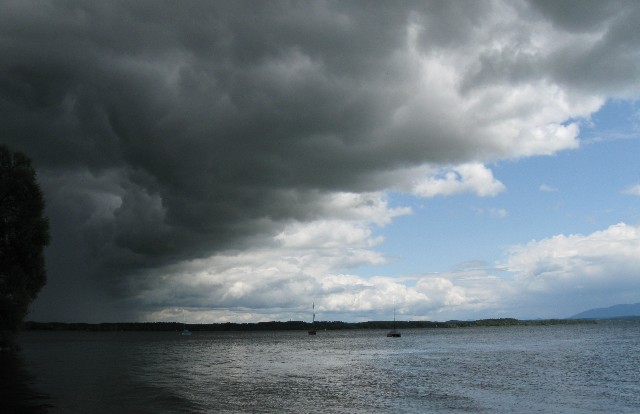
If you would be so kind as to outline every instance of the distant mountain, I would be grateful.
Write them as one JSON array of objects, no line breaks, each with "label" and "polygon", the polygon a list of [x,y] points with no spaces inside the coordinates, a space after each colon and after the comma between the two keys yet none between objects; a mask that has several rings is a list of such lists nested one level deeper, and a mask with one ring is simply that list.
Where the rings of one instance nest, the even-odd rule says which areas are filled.
[{"label": "distant mountain", "polygon": [[593,309],[582,312],[570,317],[569,319],[607,319],[629,317],[640,317],[640,303],[635,304],[620,304],[605,308],[601,308]]}]

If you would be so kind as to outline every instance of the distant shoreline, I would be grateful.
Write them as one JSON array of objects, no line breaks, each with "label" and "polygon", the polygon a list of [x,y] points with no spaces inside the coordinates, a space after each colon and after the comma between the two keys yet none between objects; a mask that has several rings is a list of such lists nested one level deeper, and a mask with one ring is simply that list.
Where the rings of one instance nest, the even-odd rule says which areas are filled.
[{"label": "distant shoreline", "polygon": [[443,322],[421,321],[396,321],[395,326],[393,321],[346,322],[336,321],[319,321],[314,324],[302,321],[243,323],[186,324],[175,322],[127,322],[105,323],[74,323],[52,322],[39,322],[29,321],[24,323],[23,329],[29,331],[181,331],[185,326],[192,331],[257,331],[280,330],[307,330],[312,327],[317,330],[372,329],[429,329],[477,327],[562,325],[593,324],[599,322],[592,319],[555,319],[521,320],[510,318],[499,318],[497,319],[485,319],[473,321],[461,321],[455,320]]}]

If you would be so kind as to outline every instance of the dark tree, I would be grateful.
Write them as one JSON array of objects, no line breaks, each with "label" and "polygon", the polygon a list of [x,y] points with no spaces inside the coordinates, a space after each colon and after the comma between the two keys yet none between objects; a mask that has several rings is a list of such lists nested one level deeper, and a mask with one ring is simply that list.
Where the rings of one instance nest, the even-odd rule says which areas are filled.
[{"label": "dark tree", "polygon": [[47,218],[43,216],[45,203],[42,192],[36,180],[36,174],[29,157],[19,152],[13,152],[0,143],[0,342],[3,337],[2,333],[15,332],[28,312],[28,308],[46,282],[45,263],[43,249],[49,242],[49,228]]}]

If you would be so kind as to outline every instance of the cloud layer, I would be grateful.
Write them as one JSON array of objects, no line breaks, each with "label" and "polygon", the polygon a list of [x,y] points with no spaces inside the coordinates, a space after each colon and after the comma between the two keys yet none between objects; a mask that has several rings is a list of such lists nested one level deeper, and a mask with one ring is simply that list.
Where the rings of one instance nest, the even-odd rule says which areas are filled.
[{"label": "cloud layer", "polygon": [[[379,263],[385,260],[368,249],[377,242],[367,231],[344,225],[342,231],[337,233],[331,223],[310,223],[279,236],[279,249],[251,249],[234,255],[222,254],[176,266],[175,273],[168,272],[160,285],[154,276],[135,279],[144,283],[135,290],[149,289],[143,295],[151,321],[166,316],[167,307],[177,313],[181,305],[188,306],[193,317],[205,321],[226,321],[230,319],[226,309],[240,309],[247,320],[304,318],[308,316],[308,305],[300,299],[316,299],[318,313],[326,320],[345,318],[388,319],[393,305],[397,306],[404,319],[423,319],[440,320],[493,317],[567,317],[591,306],[633,302],[640,287],[640,228],[621,223],[587,235],[561,235],[511,248],[505,262],[491,267],[484,263],[468,264],[448,273],[407,275],[402,278],[382,277],[366,278],[338,271],[360,263]],[[344,238],[350,238],[351,251],[343,252]],[[300,240],[300,232],[314,235]],[[217,305],[218,312],[210,310],[212,302]]]},{"label": "cloud layer", "polygon": [[[577,148],[580,119],[590,116],[608,97],[637,98],[640,84],[628,80],[637,78],[640,10],[636,2],[473,2],[426,2],[368,5],[334,2],[144,2],[109,1],[94,3],[75,1],[45,4],[8,0],[0,5],[0,136],[12,147],[27,152],[37,164],[48,202],[54,240],[49,252],[50,286],[42,299],[43,309],[63,298],[94,303],[120,297],[133,313],[147,305],[162,309],[186,305],[194,286],[206,286],[212,293],[196,297],[201,306],[259,308],[275,302],[284,307],[299,305],[320,288],[325,295],[346,284],[343,301],[326,298],[334,310],[371,309],[399,289],[434,307],[465,301],[463,293],[449,291],[438,299],[386,279],[367,282],[347,273],[351,266],[385,260],[371,248],[382,241],[373,236],[371,228],[387,225],[393,217],[410,211],[387,206],[384,193],[392,189],[426,197],[469,192],[488,197],[505,190],[488,167],[492,161],[542,155]],[[428,287],[445,291],[450,281],[443,279]],[[343,304],[370,295],[367,306]]]}]

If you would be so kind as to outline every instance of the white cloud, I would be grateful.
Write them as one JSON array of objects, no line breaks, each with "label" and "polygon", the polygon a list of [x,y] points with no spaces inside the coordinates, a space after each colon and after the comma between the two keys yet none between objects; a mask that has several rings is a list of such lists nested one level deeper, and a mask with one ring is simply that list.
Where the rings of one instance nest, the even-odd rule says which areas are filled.
[{"label": "white cloud", "polygon": [[326,204],[318,208],[325,211],[327,218],[306,222],[292,222],[272,238],[272,242],[241,251],[219,253],[206,258],[177,263],[161,270],[162,276],[158,277],[158,269],[128,281],[127,290],[141,293],[134,300],[142,301],[152,312],[142,317],[149,320],[173,315],[166,308],[190,307],[190,317],[205,321],[220,320],[221,316],[214,308],[228,309],[228,313],[241,315],[245,319],[250,312],[252,320],[264,320],[277,315],[277,308],[304,309],[316,298],[320,309],[330,309],[334,312],[353,310],[366,311],[392,305],[387,296],[396,292],[398,297],[410,297],[402,283],[391,280],[368,280],[344,273],[347,269],[362,265],[378,265],[386,262],[385,258],[373,249],[383,240],[374,234],[370,226],[386,224],[393,216],[409,213],[409,209],[394,209],[387,206],[385,197],[381,194],[356,195],[340,194],[325,200]]},{"label": "white cloud", "polygon": [[399,103],[388,121],[389,130],[384,133],[400,143],[414,144],[415,149],[422,143],[432,153],[426,157],[439,162],[447,159],[467,162],[552,154],[562,150],[578,148],[578,122],[566,122],[570,119],[586,118],[601,107],[605,100],[603,96],[569,88],[545,76],[545,66],[566,48],[595,44],[600,36],[589,33],[579,34],[555,30],[548,22],[535,19],[518,20],[514,8],[507,4],[495,3],[490,15],[485,15],[482,25],[468,28],[474,34],[465,39],[469,42],[436,51],[424,43],[430,28],[419,18],[407,29],[407,48],[395,54],[404,67],[411,68],[406,75],[406,85],[400,85]]},{"label": "white cloud", "polygon": [[389,224],[393,218],[403,215],[411,214],[411,209],[406,207],[390,208],[383,193],[378,192],[368,193],[354,193],[341,192],[325,195],[318,203],[320,204],[319,209],[324,217],[332,217],[345,220],[358,221],[383,226]]},{"label": "white cloud", "polygon": [[560,235],[513,248],[505,265],[509,270],[515,274],[514,283],[523,294],[540,295],[539,301],[547,301],[547,305],[557,310],[562,309],[579,311],[581,306],[589,307],[589,304],[598,303],[605,305],[620,303],[637,302],[640,298],[637,294],[640,290],[640,228],[621,223],[588,235]]},{"label": "white cloud", "polygon": [[[384,319],[395,305],[403,319],[439,320],[510,316],[523,318],[552,317],[566,317],[591,307],[639,301],[640,286],[640,228],[621,223],[588,235],[561,235],[511,248],[507,260],[501,269],[480,268],[462,269],[449,273],[406,276],[402,278],[382,277],[367,278],[338,272],[356,262],[380,263],[384,259],[366,248],[371,242],[365,233],[347,241],[332,225],[327,225],[324,239],[336,234],[336,239],[345,242],[315,250],[311,244],[285,244],[279,248],[250,251],[235,255],[227,254],[191,262],[175,268],[175,272],[166,276],[161,284],[151,286],[144,298],[160,304],[168,300],[176,303],[187,297],[192,305],[191,317],[203,322],[234,320],[241,321],[303,319],[307,318],[309,302],[315,301],[319,312],[327,319],[341,315],[350,315],[350,319]],[[148,314],[148,320],[173,315],[170,309],[178,309],[174,306]],[[354,245],[354,249],[345,248],[350,244]]]},{"label": "white cloud", "polygon": [[635,184],[637,185],[633,185],[627,188],[622,192],[625,194],[639,196],[640,196],[640,184]]},{"label": "white cloud", "polygon": [[587,235],[560,235],[509,249],[507,261],[496,269],[480,268],[424,277],[415,286],[421,292],[437,292],[438,302],[435,308],[421,310],[437,319],[505,316],[525,318],[567,317],[590,308],[621,303],[637,303],[640,299],[640,227],[621,223]]},{"label": "white cloud", "polygon": [[632,269],[640,270],[640,229],[621,223],[611,226],[605,230],[596,232],[589,235],[560,235],[540,241],[535,241],[523,246],[514,247],[511,251],[511,255],[506,264],[509,270],[517,273],[519,281],[535,289],[548,289],[554,287],[557,282],[581,284],[587,277],[593,280],[600,278],[604,282],[614,275],[602,270],[613,270],[606,267],[612,263],[618,263],[622,269],[628,266]]},{"label": "white cloud", "polygon": [[542,184],[541,186],[540,184],[539,190],[543,192],[557,192],[558,190],[557,188],[550,186],[546,184]]},{"label": "white cloud", "polygon": [[415,184],[413,190],[414,194],[424,197],[432,197],[440,195],[448,196],[467,192],[474,193],[480,197],[494,196],[505,190],[505,186],[499,181],[494,178],[492,171],[482,164],[471,163],[440,171],[439,174],[430,176]]}]

